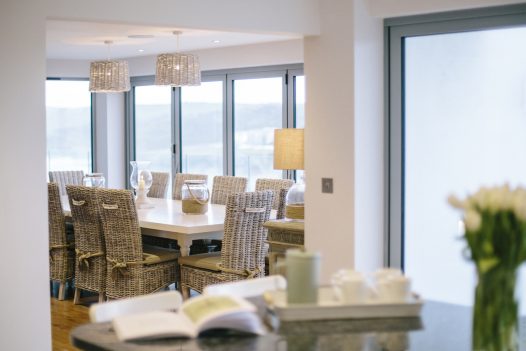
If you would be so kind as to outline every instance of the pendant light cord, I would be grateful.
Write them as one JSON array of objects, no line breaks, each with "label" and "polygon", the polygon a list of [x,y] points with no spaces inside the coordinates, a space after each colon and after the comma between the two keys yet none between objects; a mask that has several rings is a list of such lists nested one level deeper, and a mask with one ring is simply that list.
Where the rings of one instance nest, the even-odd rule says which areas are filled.
[{"label": "pendant light cord", "polygon": [[111,44],[114,42],[110,40],[105,40],[104,42],[107,46],[107,61],[110,61],[111,53]]}]

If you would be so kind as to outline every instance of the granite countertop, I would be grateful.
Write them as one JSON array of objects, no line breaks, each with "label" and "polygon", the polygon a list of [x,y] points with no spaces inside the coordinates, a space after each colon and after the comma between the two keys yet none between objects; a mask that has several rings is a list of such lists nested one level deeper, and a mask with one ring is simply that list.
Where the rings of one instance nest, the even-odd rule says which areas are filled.
[{"label": "granite countertop", "polygon": [[[197,339],[171,339],[135,342],[119,342],[111,328],[110,323],[87,324],[74,329],[71,334],[72,345],[84,350],[161,351],[173,350],[184,351],[221,351],[225,350],[276,351],[398,351],[406,350],[425,351],[452,351],[471,350],[471,308],[439,302],[427,301],[424,305],[421,318],[403,318],[294,322],[282,323],[276,331],[263,336],[240,335],[234,332],[228,333],[212,332]],[[526,318],[521,318],[520,351],[526,351]]]}]

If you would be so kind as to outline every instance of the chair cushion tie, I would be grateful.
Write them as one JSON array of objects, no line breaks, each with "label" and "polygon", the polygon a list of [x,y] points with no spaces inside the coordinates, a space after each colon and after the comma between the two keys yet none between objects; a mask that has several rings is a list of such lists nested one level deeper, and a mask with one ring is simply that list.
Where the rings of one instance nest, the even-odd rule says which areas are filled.
[{"label": "chair cushion tie", "polygon": [[257,274],[262,272],[259,267],[253,270],[251,270],[247,268],[243,270],[236,270],[228,268],[221,266],[221,264],[218,264],[217,266],[219,270],[223,271],[221,272],[236,274],[242,276],[247,278],[245,279],[250,279],[254,278]]},{"label": "chair cushion tie", "polygon": [[76,254],[77,258],[77,265],[79,269],[81,269],[85,266],[86,269],[89,269],[89,259],[95,257],[99,257],[105,254],[102,252],[90,253],[92,252],[83,252],[79,249],[75,249]]},{"label": "chair cushion tie", "polygon": [[140,265],[145,263],[145,261],[138,261],[120,262],[116,260],[106,257],[107,261],[112,264],[111,271],[112,280],[117,280],[118,276],[119,275],[124,278],[129,276],[129,271],[126,269],[130,266],[135,266]]}]

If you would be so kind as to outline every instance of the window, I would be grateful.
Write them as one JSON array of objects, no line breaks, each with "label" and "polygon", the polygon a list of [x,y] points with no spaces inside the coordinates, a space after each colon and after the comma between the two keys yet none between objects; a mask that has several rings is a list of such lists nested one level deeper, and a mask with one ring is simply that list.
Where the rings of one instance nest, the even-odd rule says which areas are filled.
[{"label": "window", "polygon": [[294,108],[295,128],[305,128],[305,76],[294,76]]},{"label": "window", "polygon": [[429,17],[416,17],[415,21],[424,23],[408,24],[408,19],[403,20],[404,24],[390,26],[389,116],[390,120],[390,240],[389,255],[391,264],[402,266],[415,283],[414,289],[430,299],[471,305],[475,281],[474,268],[461,254],[466,244],[460,238],[459,226],[460,214],[448,205],[446,199],[451,192],[462,197],[484,185],[491,186],[508,182],[511,186],[526,185],[526,155],[518,150],[526,149],[525,89],[526,85],[526,51],[520,43],[526,41],[526,16],[512,13],[519,7],[508,7],[500,9],[460,12],[456,18],[478,16],[478,21],[472,18],[441,22],[428,22]]},{"label": "window", "polygon": [[224,174],[223,162],[224,146],[223,142],[224,124],[224,80],[204,82],[199,86],[181,87],[181,147],[182,171],[186,173],[207,174],[211,183],[213,176]]},{"label": "window", "polygon": [[[173,88],[154,85],[154,76],[131,78],[132,90],[126,94],[127,106],[127,127],[128,133],[127,160],[151,161],[151,170],[158,171],[208,174],[210,187],[215,175],[230,175],[243,176],[249,179],[248,190],[254,190],[256,178],[273,178],[292,177],[292,173],[273,169],[273,143],[274,129],[299,127],[304,125],[304,79],[301,65],[287,65],[202,72],[202,82],[200,86],[188,86]],[[128,179],[130,170],[128,165]]]},{"label": "window", "polygon": [[90,83],[86,80],[46,80],[46,122],[47,144],[47,171],[72,170],[81,170],[89,174],[92,170],[92,121],[91,94],[88,88]]},{"label": "window", "polygon": [[283,124],[283,77],[273,77],[272,78],[242,79],[234,81],[234,134],[235,176],[248,177],[248,190],[254,190],[256,178],[278,178],[282,177],[282,171],[273,169],[273,153],[274,129],[282,128]]}]

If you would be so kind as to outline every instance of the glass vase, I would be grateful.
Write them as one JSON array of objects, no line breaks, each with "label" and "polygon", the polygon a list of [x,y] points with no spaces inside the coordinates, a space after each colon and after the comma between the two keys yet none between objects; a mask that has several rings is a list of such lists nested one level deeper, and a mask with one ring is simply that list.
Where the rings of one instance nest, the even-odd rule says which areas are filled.
[{"label": "glass vase", "polygon": [[518,351],[518,304],[515,298],[516,270],[497,266],[484,273],[478,272],[478,283],[475,292],[475,299],[473,319],[473,332],[472,339],[474,351]]},{"label": "glass vase", "polygon": [[150,200],[147,198],[147,194],[152,184],[152,175],[149,169],[150,161],[131,161],[132,170],[130,178],[130,184],[135,190],[136,195],[135,200],[136,207],[140,209],[149,208],[153,207]]}]

